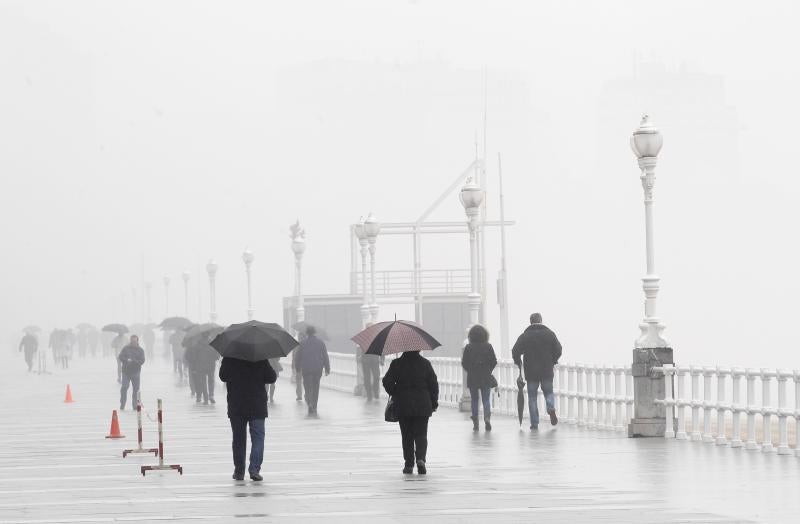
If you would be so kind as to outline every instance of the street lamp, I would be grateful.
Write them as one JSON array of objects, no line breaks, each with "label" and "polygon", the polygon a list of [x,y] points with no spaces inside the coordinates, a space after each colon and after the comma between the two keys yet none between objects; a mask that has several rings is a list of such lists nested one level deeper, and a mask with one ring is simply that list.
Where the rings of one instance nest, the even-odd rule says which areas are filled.
[{"label": "street lamp", "polygon": [[484,198],[484,190],[477,185],[471,177],[470,177],[460,191],[460,200],[465,210],[468,221],[470,246],[471,291],[468,296],[468,303],[470,315],[470,327],[479,322],[479,311],[481,303],[481,296],[479,290],[478,260],[477,241],[477,232],[479,227],[480,215],[480,207]]},{"label": "street lamp", "polygon": [[[481,305],[481,297],[479,289],[477,234],[481,211],[480,207],[484,198],[484,190],[474,182],[474,178],[469,177],[460,192],[460,201],[465,210],[468,221],[469,232],[471,289],[468,295],[468,304],[470,319],[470,328],[479,323],[479,312]],[[459,404],[459,411],[466,411],[470,409],[471,395],[467,387],[466,372],[462,371],[462,394]]]},{"label": "street lamp", "polygon": [[185,315],[188,319],[189,313],[189,291],[188,287],[190,276],[190,272],[185,271],[182,273],[182,277],[184,285],[185,310]]},{"label": "street lamp", "polygon": [[165,318],[169,316],[169,292],[170,276],[164,276],[163,281],[165,293],[165,312],[164,316]]},{"label": "street lamp", "polygon": [[254,312],[252,301],[251,272],[251,265],[254,260],[254,256],[253,252],[246,248],[242,255],[242,259],[245,265],[246,270],[247,284],[248,308],[247,310],[248,320],[253,320]]},{"label": "street lamp", "polygon": [[366,328],[370,320],[369,289],[367,279],[367,265],[368,239],[363,216],[354,227],[354,231],[358,240],[360,246],[361,262],[362,293],[363,297],[361,309],[362,329]]},{"label": "street lamp", "polygon": [[298,220],[290,228],[290,236],[292,240],[291,247],[295,257],[295,296],[297,297],[296,312],[296,322],[303,322],[305,319],[305,314],[302,290],[302,258],[306,248],[305,237],[305,232]]},{"label": "street lamp", "polygon": [[210,308],[210,322],[215,323],[217,319],[215,281],[218,265],[214,259],[211,259],[206,266],[207,274],[208,272],[210,291],[209,290]]},{"label": "street lamp", "polygon": [[640,178],[644,192],[646,238],[646,274],[642,279],[645,298],[645,315],[640,327],[641,333],[636,341],[633,353],[632,374],[634,385],[634,415],[628,426],[628,436],[633,437],[675,437],[674,420],[667,422],[666,418],[672,418],[672,408],[657,404],[658,399],[665,399],[665,382],[663,373],[654,372],[654,368],[674,363],[673,352],[668,343],[661,335],[665,327],[656,315],[656,303],[660,280],[656,273],[655,262],[653,211],[655,176],[658,155],[663,145],[663,138],[659,131],[650,123],[648,115],[644,115],[638,128],[634,131],[630,141],[631,148],[636,156],[640,170]]},{"label": "street lamp", "polygon": [[380,232],[380,224],[371,212],[364,222],[364,231],[366,234],[369,247],[371,270],[371,304],[370,308],[371,316],[371,322],[376,323],[378,318],[379,308],[376,299],[376,264],[375,260],[376,244],[377,237]]},{"label": "street lamp", "polygon": [[644,193],[646,237],[646,275],[642,278],[645,297],[645,318],[640,326],[641,334],[636,343],[636,347],[649,349],[670,347],[668,343],[661,335],[665,327],[660,321],[656,314],[656,301],[660,285],[660,280],[656,273],[655,263],[653,211],[655,176],[655,169],[657,162],[657,157],[663,145],[663,138],[661,134],[649,121],[648,115],[643,115],[639,128],[635,130],[631,138],[631,147],[638,160],[638,164],[641,171],[640,177]]}]

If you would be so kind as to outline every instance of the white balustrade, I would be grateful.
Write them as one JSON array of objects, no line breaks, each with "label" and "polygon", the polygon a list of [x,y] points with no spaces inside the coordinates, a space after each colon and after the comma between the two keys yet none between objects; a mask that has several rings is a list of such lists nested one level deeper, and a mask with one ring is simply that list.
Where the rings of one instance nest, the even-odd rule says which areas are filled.
[{"label": "white balustrade", "polygon": [[[796,370],[792,372],[772,369],[751,369],[715,367],[677,367],[667,365],[653,369],[664,374],[665,383],[665,399],[656,401],[665,406],[666,438],[687,439],[685,407],[691,407],[691,440],[750,450],[760,450],[765,453],[776,452],[780,455],[800,455],[797,442],[800,431],[800,371]],[[790,442],[789,427],[789,418],[794,418],[794,443]],[[690,398],[686,397],[685,380],[688,374],[691,378]],[[742,415],[746,416],[745,442],[742,439]],[[794,397],[788,394],[789,382],[794,388]],[[773,391],[777,391],[777,408],[773,403]],[[745,395],[742,399],[742,378],[745,382]],[[758,435],[757,417],[760,417],[761,431]],[[777,430],[777,448],[772,442]],[[677,417],[677,431],[671,431]],[[699,417],[701,408],[703,412],[702,425]],[[702,375],[703,387],[699,387]],[[794,405],[788,404],[793,397]]]}]

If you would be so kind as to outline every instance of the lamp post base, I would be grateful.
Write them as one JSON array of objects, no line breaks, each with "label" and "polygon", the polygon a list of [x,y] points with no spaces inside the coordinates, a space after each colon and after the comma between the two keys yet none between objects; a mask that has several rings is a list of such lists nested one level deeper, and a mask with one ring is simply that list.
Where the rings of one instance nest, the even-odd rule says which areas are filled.
[{"label": "lamp post base", "polygon": [[[655,400],[663,400],[665,396],[664,373],[652,371],[654,367],[660,367],[666,364],[674,364],[672,348],[664,347],[657,348],[637,348],[633,350],[632,374],[634,385],[634,416],[628,426],[628,437],[664,437],[666,430],[666,409],[664,405],[656,404]],[[673,433],[675,429],[675,421],[673,420]]]}]

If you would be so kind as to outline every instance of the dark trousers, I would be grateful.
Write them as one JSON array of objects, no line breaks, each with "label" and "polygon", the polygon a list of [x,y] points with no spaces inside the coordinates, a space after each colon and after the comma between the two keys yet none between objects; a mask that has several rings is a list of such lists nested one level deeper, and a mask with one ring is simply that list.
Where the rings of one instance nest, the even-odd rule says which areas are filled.
[{"label": "dark trousers", "polygon": [[250,460],[248,470],[249,473],[259,473],[262,465],[263,458],[265,431],[265,418],[246,417],[238,416],[231,416],[230,421],[232,432],[232,448],[234,465],[236,474],[244,474],[245,468],[247,437],[247,429],[249,424],[251,444]]},{"label": "dark trousers", "polygon": [[303,382],[305,393],[305,399],[309,409],[311,412],[315,413],[317,409],[321,376],[321,372],[316,373],[303,373]]},{"label": "dark trousers", "polygon": [[410,417],[399,417],[399,424],[402,438],[403,454],[406,466],[410,466],[415,463],[415,459],[425,461],[428,446],[427,433],[429,417],[421,416],[414,416]]},{"label": "dark trousers", "polygon": [[34,356],[36,355],[36,351],[32,351],[26,350],[24,352],[25,360],[27,364],[28,367],[28,371],[32,371]]},{"label": "dark trousers", "polygon": [[194,373],[195,394],[198,401],[202,398],[204,400],[214,399],[215,375],[215,368],[210,370],[199,370]]},{"label": "dark trousers", "polygon": [[120,408],[124,409],[126,404],[127,396],[127,392],[129,385],[132,385],[132,399],[131,403],[132,407],[136,407],[136,401],[140,387],[140,373],[135,373],[129,374],[122,372],[122,383],[120,391]]},{"label": "dark trousers", "polygon": [[365,362],[362,360],[362,366],[364,385],[367,400],[370,400],[379,398],[379,390],[380,368],[379,363]]}]

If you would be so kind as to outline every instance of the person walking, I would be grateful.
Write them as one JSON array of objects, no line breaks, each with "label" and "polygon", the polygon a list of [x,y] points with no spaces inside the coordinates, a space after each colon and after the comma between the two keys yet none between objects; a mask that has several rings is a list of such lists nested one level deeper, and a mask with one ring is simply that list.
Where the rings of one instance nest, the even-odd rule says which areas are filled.
[{"label": "person walking", "polygon": [[330,374],[330,364],[326,344],[316,336],[316,328],[310,324],[306,328],[306,337],[295,351],[297,352],[297,367],[302,376],[305,393],[305,398],[308,408],[308,417],[315,417],[319,414],[317,412],[320,382],[323,370],[326,376]]},{"label": "person walking", "polygon": [[34,357],[38,351],[38,340],[34,334],[27,332],[22,338],[19,345],[19,351],[24,353],[25,360],[28,367],[28,372],[32,371]]},{"label": "person walking", "polygon": [[384,389],[392,398],[394,412],[398,419],[401,433],[404,462],[403,474],[412,474],[415,462],[418,474],[423,475],[427,474],[426,461],[428,443],[427,434],[429,418],[438,408],[438,379],[429,360],[424,358],[419,351],[407,351],[399,358],[393,359],[382,381]]},{"label": "person walking", "polygon": [[[275,358],[273,359],[269,359],[269,363],[270,365],[276,373],[276,376],[279,376],[283,368],[279,358]],[[274,397],[276,386],[277,379],[276,382],[269,384],[268,388],[268,392],[269,402],[274,404]]]},{"label": "person walking", "polygon": [[384,364],[384,356],[368,354],[362,351],[361,358],[361,363],[364,386],[367,402],[371,402],[373,399],[377,401],[380,395],[379,386],[381,368]]},{"label": "person walking", "polygon": [[124,347],[120,352],[118,358],[122,376],[122,380],[120,392],[120,410],[124,410],[126,405],[128,386],[132,385],[131,405],[136,406],[140,385],[140,380],[141,368],[145,361],[145,354],[139,343],[138,335],[131,335],[129,344]]},{"label": "person walking", "polygon": [[214,394],[215,384],[215,380],[216,362],[220,357],[219,353],[209,345],[207,340],[202,340],[191,349],[194,356],[193,362],[194,366],[194,379],[196,398],[198,404],[202,399],[204,405],[215,404]]},{"label": "person walking", "polygon": [[[292,380],[295,384],[296,398],[296,402],[301,402],[304,400],[303,395],[303,385],[302,374],[298,367],[298,351],[294,351],[292,354],[291,371],[292,369]],[[306,337],[305,333],[298,333],[298,340],[301,345]]]},{"label": "person walking", "polygon": [[169,337],[168,341],[171,349],[173,360],[173,372],[178,375],[180,383],[182,382],[184,377],[184,352],[185,350],[182,344],[183,340],[183,333],[176,329]]},{"label": "person walking", "polygon": [[277,375],[267,360],[251,362],[226,357],[222,359],[219,371],[219,378],[227,385],[227,411],[232,431],[232,449],[234,466],[233,479],[239,481],[244,480],[248,425],[251,439],[251,449],[248,470],[250,477],[253,481],[263,481],[260,472],[263,460],[265,429],[265,420],[268,416],[266,385],[275,383]]},{"label": "person walking", "polygon": [[464,349],[461,362],[463,368],[467,374],[467,386],[470,392],[471,400],[471,417],[473,424],[473,431],[479,431],[479,421],[478,417],[479,401],[482,399],[485,430],[491,432],[491,388],[497,385],[492,373],[497,363],[496,355],[492,346],[488,341],[489,337],[488,331],[481,325],[476,324],[468,331],[468,343]]},{"label": "person walking", "polygon": [[531,430],[538,430],[539,416],[537,399],[539,386],[541,386],[551,424],[555,426],[558,422],[555,407],[553,389],[554,368],[562,354],[562,347],[554,332],[542,323],[542,317],[540,313],[533,313],[530,317],[530,324],[517,340],[512,349],[512,355],[515,365],[523,367],[528,389],[528,396]]}]

